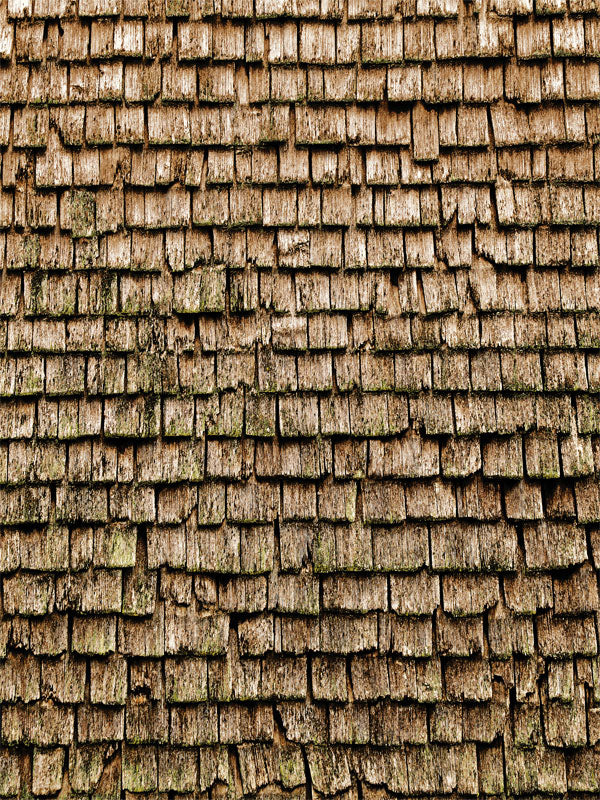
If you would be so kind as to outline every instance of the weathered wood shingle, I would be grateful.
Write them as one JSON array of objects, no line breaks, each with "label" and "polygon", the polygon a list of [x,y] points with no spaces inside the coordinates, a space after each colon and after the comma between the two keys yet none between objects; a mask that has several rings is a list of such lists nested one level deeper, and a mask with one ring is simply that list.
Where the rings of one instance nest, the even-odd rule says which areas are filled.
[{"label": "weathered wood shingle", "polygon": [[592,796],[598,793],[599,687],[597,631],[600,503],[600,303],[599,250],[600,24],[593,0],[402,0],[269,0],[198,3],[186,0],[6,0],[0,17],[0,796],[222,796],[241,797]]}]

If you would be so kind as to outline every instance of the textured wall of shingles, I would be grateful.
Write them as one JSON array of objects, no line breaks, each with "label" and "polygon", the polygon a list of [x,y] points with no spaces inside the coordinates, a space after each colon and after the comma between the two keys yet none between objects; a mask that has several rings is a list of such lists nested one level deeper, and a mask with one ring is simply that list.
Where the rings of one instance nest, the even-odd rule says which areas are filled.
[{"label": "textured wall of shingles", "polygon": [[57,0],[4,0],[0,5],[0,346],[0,796],[193,797],[339,797],[575,795],[600,791],[600,698],[597,567],[600,563],[600,280],[597,227],[600,223],[600,17],[593,0],[304,0]]}]

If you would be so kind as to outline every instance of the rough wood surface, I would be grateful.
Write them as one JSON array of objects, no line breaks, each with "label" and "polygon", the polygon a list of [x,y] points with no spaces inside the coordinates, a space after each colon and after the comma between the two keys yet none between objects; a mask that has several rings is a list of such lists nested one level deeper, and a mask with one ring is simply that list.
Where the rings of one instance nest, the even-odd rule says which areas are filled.
[{"label": "rough wood surface", "polygon": [[598,654],[600,539],[600,8],[595,0],[0,0],[0,798],[233,798],[380,800],[393,797],[596,797],[600,792],[600,664]]}]

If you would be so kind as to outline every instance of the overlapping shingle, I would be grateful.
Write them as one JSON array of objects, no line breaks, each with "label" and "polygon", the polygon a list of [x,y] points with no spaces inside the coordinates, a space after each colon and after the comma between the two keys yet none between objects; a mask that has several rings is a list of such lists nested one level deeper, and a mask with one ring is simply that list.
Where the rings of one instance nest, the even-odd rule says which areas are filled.
[{"label": "overlapping shingle", "polygon": [[600,554],[600,316],[599,249],[600,25],[594,0],[403,0],[395,5],[385,0],[9,0],[0,7],[0,665],[0,796],[378,798],[402,796],[591,797],[599,792],[598,570]]}]

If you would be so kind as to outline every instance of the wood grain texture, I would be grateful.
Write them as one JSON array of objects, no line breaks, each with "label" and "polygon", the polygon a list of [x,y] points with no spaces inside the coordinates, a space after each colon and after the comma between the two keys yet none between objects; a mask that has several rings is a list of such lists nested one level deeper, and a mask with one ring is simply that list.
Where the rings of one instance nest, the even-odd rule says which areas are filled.
[{"label": "wood grain texture", "polygon": [[143,800],[244,798],[378,800],[395,797],[594,797],[600,792],[600,676],[598,659],[600,474],[600,15],[595,0],[4,0],[0,13],[0,798],[44,797]]}]

